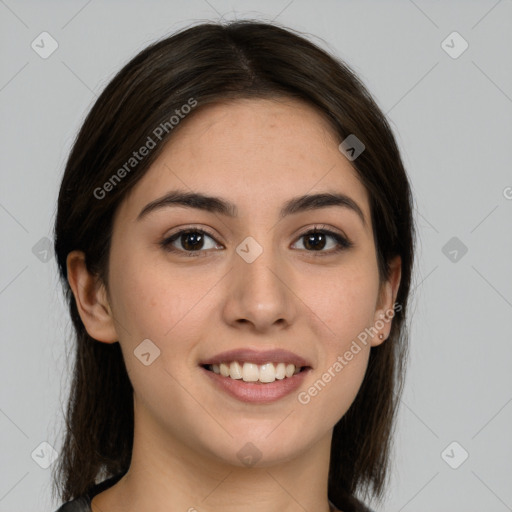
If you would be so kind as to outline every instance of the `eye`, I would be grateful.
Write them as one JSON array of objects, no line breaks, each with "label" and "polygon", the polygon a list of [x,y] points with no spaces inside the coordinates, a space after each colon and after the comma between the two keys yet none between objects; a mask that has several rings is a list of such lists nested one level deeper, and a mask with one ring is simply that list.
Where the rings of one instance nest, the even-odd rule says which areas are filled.
[{"label": "eye", "polygon": [[[316,225],[313,229],[302,234],[298,239],[304,239],[303,245],[308,252],[316,252],[321,253],[314,256],[325,256],[334,254],[349,248],[353,247],[353,243],[349,241],[346,237],[338,233],[328,229],[319,229]],[[328,245],[327,240],[330,238],[334,240],[333,249],[325,251],[323,249]]]},{"label": "eye", "polygon": [[[161,241],[160,244],[163,249],[169,252],[183,253],[187,256],[197,257],[198,256],[205,256],[200,252],[205,252],[204,250],[205,240],[208,238],[215,242],[214,237],[205,231],[206,230],[188,228],[177,232]],[[219,244],[214,243],[209,246],[205,249],[217,249]],[[181,247],[180,249],[174,246],[176,241]]]},{"label": "eye", "polygon": [[[217,243],[213,236],[203,229],[195,228],[188,228],[179,231],[166,238],[159,243],[162,248],[168,252],[180,253],[184,255],[192,257],[205,256],[206,249],[220,249],[224,247]],[[334,231],[323,228],[319,229],[316,225],[314,228],[302,234],[298,239],[304,239],[303,243],[306,251],[317,253],[315,256],[326,256],[334,254],[346,249],[353,247],[353,243],[349,241],[346,237]],[[329,237],[333,242],[330,250],[323,250],[328,244]],[[210,247],[205,246],[206,239],[211,239]],[[181,248],[175,246],[179,244]]]}]

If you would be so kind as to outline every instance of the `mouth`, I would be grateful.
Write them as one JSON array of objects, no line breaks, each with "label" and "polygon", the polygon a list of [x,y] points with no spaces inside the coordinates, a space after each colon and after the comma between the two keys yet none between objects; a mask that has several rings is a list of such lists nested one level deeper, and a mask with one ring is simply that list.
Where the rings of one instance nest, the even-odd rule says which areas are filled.
[{"label": "mouth", "polygon": [[238,349],[220,353],[213,357],[199,362],[199,366],[205,376],[217,391],[223,392],[233,398],[246,403],[264,404],[276,401],[289,395],[299,388],[313,369],[312,365],[305,359],[289,351],[281,349],[269,350],[263,352],[250,349]]},{"label": "mouth", "polygon": [[219,364],[204,364],[200,365],[206,370],[225,378],[242,381],[245,383],[263,384],[269,384],[277,381],[289,379],[300,373],[312,368],[309,366],[297,366],[293,363],[277,362],[268,362],[264,364],[257,364],[245,361],[227,361]]}]

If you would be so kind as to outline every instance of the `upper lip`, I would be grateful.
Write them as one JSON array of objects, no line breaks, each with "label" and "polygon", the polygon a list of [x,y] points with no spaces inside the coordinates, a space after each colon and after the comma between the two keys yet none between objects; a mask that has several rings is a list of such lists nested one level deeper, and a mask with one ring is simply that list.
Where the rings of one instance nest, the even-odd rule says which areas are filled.
[{"label": "upper lip", "polygon": [[297,367],[311,367],[310,363],[302,357],[290,351],[282,349],[278,349],[263,351],[258,351],[246,348],[236,349],[223,352],[199,362],[200,365],[217,364],[234,361],[254,363],[260,365],[270,362],[280,362],[293,364]]}]

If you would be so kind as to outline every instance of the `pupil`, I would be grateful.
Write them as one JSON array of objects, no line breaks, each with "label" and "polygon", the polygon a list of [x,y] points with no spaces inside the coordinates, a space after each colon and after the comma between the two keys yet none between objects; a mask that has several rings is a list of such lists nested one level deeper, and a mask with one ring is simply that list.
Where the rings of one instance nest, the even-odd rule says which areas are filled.
[{"label": "pupil", "polygon": [[196,249],[200,244],[202,241],[202,234],[200,233],[189,233],[184,235],[186,241],[187,240],[188,241],[190,238],[194,240],[191,244],[187,242],[183,244],[182,244],[185,249],[190,250]]},{"label": "pupil", "polygon": [[306,245],[306,248],[311,248],[309,247],[316,248],[323,248],[325,245],[325,239],[324,239],[320,242],[316,242],[314,241],[315,237],[324,237],[324,233],[314,233],[312,234],[311,234],[307,237],[305,245]]}]

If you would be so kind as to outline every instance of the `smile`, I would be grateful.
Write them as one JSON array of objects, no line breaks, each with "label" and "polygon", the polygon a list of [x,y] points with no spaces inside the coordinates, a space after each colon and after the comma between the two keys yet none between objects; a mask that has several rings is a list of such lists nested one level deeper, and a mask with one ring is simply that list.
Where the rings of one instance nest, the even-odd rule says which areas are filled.
[{"label": "smile", "polygon": [[[308,367],[296,367],[292,364],[278,363],[267,363],[262,365],[234,362],[200,366],[215,388],[238,400],[246,403],[265,404],[273,402],[283,398],[297,390],[312,369]],[[234,370],[232,377],[231,372],[232,366]],[[224,375],[220,372],[229,373],[229,375]],[[284,366],[284,377],[282,376]],[[262,378],[267,382],[259,380]]]},{"label": "smile", "polygon": [[207,369],[228,378],[250,382],[271,383],[276,380],[280,380],[291,377],[307,367],[296,367],[294,364],[281,362],[277,363],[270,362],[260,365],[248,362],[243,362],[233,361],[231,362],[225,362],[218,364],[204,365]]}]

